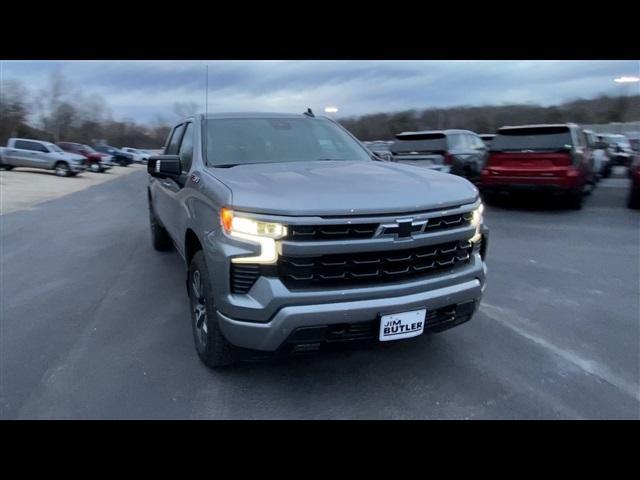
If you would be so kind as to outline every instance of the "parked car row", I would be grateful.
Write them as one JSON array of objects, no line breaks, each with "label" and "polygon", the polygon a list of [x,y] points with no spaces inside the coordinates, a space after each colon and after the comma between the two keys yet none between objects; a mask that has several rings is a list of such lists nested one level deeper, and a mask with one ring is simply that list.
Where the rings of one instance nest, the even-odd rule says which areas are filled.
[{"label": "parked car row", "polygon": [[129,147],[123,147],[121,150],[124,152],[129,154],[133,156],[133,162],[139,163],[146,164],[150,156],[153,154],[146,150]]},{"label": "parked car row", "polygon": [[39,168],[53,171],[60,176],[73,176],[87,170],[94,172],[104,172],[116,165],[125,167],[135,162],[145,164],[152,153],[144,150],[127,147],[120,149],[104,144],[97,144],[93,146],[74,142],[60,142],[56,144],[46,141],[32,139],[10,138],[6,147],[0,147],[0,167],[8,170],[18,167]]},{"label": "parked car row", "polygon": [[[524,191],[542,191],[563,197],[572,208],[581,209],[584,196],[592,191],[600,179],[609,177],[614,166],[619,165],[629,167],[629,176],[635,180],[638,153],[624,135],[614,134],[597,134],[590,130],[584,130],[577,123],[561,124],[508,126],[500,128],[495,134],[477,134],[471,131],[455,129],[409,132],[396,134],[394,142],[369,142],[367,147],[380,157],[396,162],[418,166],[464,177],[473,182],[488,198],[505,192]],[[383,143],[390,153],[386,158],[374,149],[381,149]]]}]

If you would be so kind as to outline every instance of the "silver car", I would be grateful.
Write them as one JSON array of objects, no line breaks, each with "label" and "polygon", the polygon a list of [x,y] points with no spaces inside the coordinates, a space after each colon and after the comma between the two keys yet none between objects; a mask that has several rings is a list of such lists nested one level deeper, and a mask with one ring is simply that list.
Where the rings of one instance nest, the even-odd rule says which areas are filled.
[{"label": "silver car", "polygon": [[40,168],[38,169],[54,170],[56,175],[64,177],[73,176],[86,170],[86,160],[84,156],[66,152],[56,145],[52,143],[38,140],[15,138],[9,138],[6,148],[2,149],[0,160],[0,166],[8,170],[17,167]]}]

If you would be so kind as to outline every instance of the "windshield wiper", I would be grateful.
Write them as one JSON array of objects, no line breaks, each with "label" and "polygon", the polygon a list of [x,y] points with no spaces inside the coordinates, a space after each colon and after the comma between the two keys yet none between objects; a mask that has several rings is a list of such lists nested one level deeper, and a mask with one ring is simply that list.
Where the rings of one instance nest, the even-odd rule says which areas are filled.
[{"label": "windshield wiper", "polygon": [[318,158],[313,161],[347,161],[347,159],[341,158]]}]

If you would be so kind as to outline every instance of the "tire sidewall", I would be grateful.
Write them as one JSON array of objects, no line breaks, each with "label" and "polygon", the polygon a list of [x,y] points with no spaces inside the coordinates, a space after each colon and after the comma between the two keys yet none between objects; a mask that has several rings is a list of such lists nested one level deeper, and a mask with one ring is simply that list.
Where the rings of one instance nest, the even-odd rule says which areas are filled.
[{"label": "tire sidewall", "polygon": [[[216,347],[217,322],[215,320],[215,302],[211,293],[210,282],[211,281],[202,250],[198,251],[194,256],[189,266],[188,281],[188,287],[190,314],[190,320],[195,348],[198,354],[202,359],[206,359],[212,356]],[[201,286],[203,290],[204,301],[207,314],[207,333],[206,344],[202,346],[198,340],[198,332],[195,323],[193,281],[194,275],[197,270],[200,274]]]},{"label": "tire sidewall", "polygon": [[[215,301],[212,291],[212,279],[207,268],[204,254],[201,249],[194,255],[189,267],[188,276],[188,284],[190,315],[190,320],[196,352],[203,363],[211,368],[216,368],[230,365],[240,360],[242,356],[240,350],[228,342],[220,330],[216,314]],[[192,281],[195,270],[200,273],[205,305],[207,316],[207,327],[206,344],[202,349],[197,340],[198,333],[195,324],[195,319]]]},{"label": "tire sidewall", "polygon": [[69,165],[65,162],[60,162],[55,165],[55,173],[57,176],[64,177],[69,177],[71,173],[71,171]]}]

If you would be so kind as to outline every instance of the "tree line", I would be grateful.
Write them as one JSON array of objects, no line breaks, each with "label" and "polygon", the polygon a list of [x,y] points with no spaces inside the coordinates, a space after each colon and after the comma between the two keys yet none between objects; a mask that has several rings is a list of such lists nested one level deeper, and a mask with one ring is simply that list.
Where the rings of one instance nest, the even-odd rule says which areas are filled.
[{"label": "tree line", "polygon": [[5,145],[8,138],[15,137],[33,138],[52,142],[67,141],[90,144],[100,141],[119,147],[126,146],[145,149],[155,149],[163,147],[173,121],[197,112],[198,106],[191,102],[178,102],[173,105],[173,119],[158,115],[146,125],[129,119],[115,120],[107,103],[103,97],[97,94],[87,95],[79,88],[75,86],[57,70],[51,75],[45,87],[37,90],[28,89],[21,81],[14,79],[3,80],[0,84],[0,145]]},{"label": "tree line", "polygon": [[[192,102],[179,102],[174,104],[170,117],[158,115],[145,125],[129,119],[115,120],[105,99],[97,94],[87,95],[57,70],[50,77],[46,86],[38,90],[31,90],[18,80],[8,79],[0,82],[0,145],[5,145],[9,137],[35,138],[54,142],[69,141],[91,144],[98,140],[112,145],[154,149],[163,147],[172,122],[199,111],[198,105]],[[389,140],[402,131],[456,128],[466,129],[481,133],[494,133],[500,126],[521,124],[574,122],[581,124],[590,124],[633,121],[640,120],[640,95],[628,96],[611,96],[603,95],[597,98],[577,100],[554,106],[543,106],[532,104],[471,106],[419,109],[390,113],[380,113],[342,119],[339,122],[361,140]]]},{"label": "tree line", "polygon": [[431,130],[457,128],[470,130],[480,134],[493,133],[499,128],[506,125],[573,122],[580,124],[593,124],[636,121],[640,119],[640,95],[628,96],[612,96],[602,95],[593,99],[580,99],[554,106],[543,106],[532,104],[517,104],[494,106],[465,106],[404,111],[393,113],[380,113],[343,119],[339,122],[361,141],[382,140],[392,140],[395,134],[405,131]]}]

